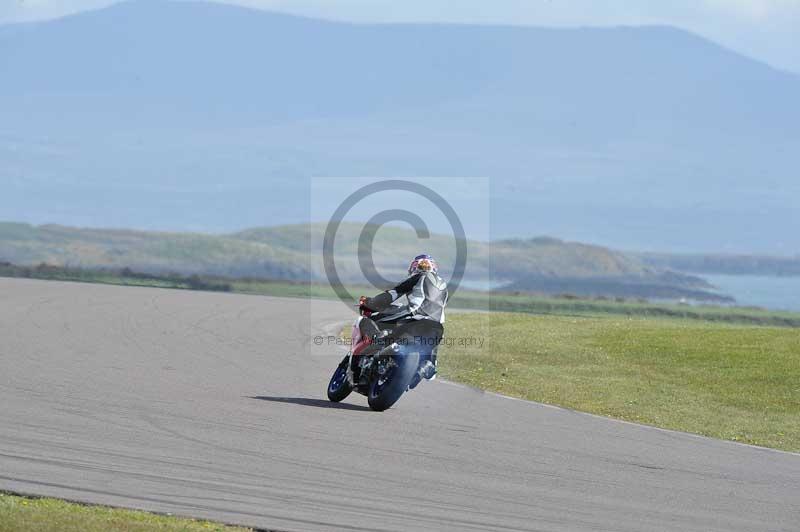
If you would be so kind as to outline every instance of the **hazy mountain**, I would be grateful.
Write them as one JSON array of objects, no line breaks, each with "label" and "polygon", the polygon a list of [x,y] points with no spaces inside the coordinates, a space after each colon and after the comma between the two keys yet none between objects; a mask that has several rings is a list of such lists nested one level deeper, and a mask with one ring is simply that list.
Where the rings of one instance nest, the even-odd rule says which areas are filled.
[{"label": "hazy mountain", "polygon": [[704,274],[743,275],[785,277],[800,277],[800,255],[792,257],[779,257],[752,255],[703,255],[652,253],[636,253],[635,256],[642,260],[642,262],[655,268],[670,269],[676,271]]},{"label": "hazy mountain", "polygon": [[[197,233],[158,232],[94,228],[78,228],[56,225],[33,226],[28,224],[0,222],[0,260],[25,265],[44,263],[63,266],[132,268],[146,272],[206,273],[301,279],[310,277],[319,281],[325,278],[321,258],[324,224],[303,224],[249,229],[235,233],[216,235]],[[603,247],[539,237],[534,239],[487,242],[469,241],[468,277],[478,280],[494,278],[498,281],[509,280],[530,274],[552,277],[564,276],[585,277],[630,276],[645,277],[665,270],[646,266],[636,258]],[[376,228],[372,255],[377,268],[388,276],[404,277],[409,258],[419,253],[419,242],[412,230],[393,227]],[[363,224],[343,223],[336,237],[335,262],[342,275],[352,281],[363,279],[357,262],[359,238]],[[436,255],[444,268],[443,274],[449,276],[457,254],[451,236],[432,234],[424,249]]]},{"label": "hazy mountain", "polygon": [[209,3],[134,1],[53,21],[0,27],[0,218],[81,225],[216,231],[309,221],[308,178],[312,176],[486,176],[492,178],[492,233],[498,237],[549,234],[621,247],[689,251],[795,253],[800,246],[800,183],[796,178],[800,149],[800,78],[733,53],[688,33],[671,28],[551,29],[491,26],[431,25],[362,25],[328,22]]},{"label": "hazy mountain", "polygon": [[[148,273],[211,274],[238,277],[253,277],[302,281],[326,282],[321,253],[325,224],[309,224],[256,228],[225,235],[75,228],[55,225],[33,226],[26,224],[0,223],[0,261],[21,265],[49,265],[90,268],[127,268]],[[634,257],[602,247],[541,237],[532,239],[488,242],[470,241],[464,287],[482,288],[515,282],[512,289],[548,293],[572,292],[588,295],[670,298],[686,297],[717,301],[732,300],[713,292],[713,287],[698,277],[673,273],[665,269],[647,266]],[[419,243],[413,230],[392,227],[375,228],[372,255],[377,271],[392,283],[404,278],[407,261],[419,252]],[[340,277],[346,282],[366,284],[357,260],[359,239],[363,224],[344,223],[337,234],[334,259]],[[451,278],[455,255],[452,237],[432,234],[425,249],[439,257],[444,277]]]}]

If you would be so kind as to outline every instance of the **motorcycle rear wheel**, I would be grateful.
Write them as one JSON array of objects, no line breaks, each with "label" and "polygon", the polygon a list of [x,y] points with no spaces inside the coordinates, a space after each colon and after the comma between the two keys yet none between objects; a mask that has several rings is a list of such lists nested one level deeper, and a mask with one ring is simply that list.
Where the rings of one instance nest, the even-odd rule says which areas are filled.
[{"label": "motorcycle rear wheel", "polygon": [[408,354],[396,355],[392,358],[397,364],[390,369],[391,374],[382,376],[376,375],[371,379],[367,396],[370,408],[375,411],[383,411],[391,407],[403,395],[419,365],[419,353],[413,352]]}]

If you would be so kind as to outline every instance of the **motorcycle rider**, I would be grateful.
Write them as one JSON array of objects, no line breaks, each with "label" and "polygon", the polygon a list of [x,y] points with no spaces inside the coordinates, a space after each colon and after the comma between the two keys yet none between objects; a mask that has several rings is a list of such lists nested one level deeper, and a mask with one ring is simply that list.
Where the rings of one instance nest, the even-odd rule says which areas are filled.
[{"label": "motorcycle rider", "polygon": [[[439,324],[434,330],[442,331],[441,325],[445,320],[445,310],[448,300],[447,284],[438,274],[438,264],[428,253],[415,256],[408,268],[408,277],[395,287],[371,298],[362,296],[359,301],[363,316],[359,323],[359,328],[362,335],[374,338],[379,337],[382,330],[391,329],[395,334],[405,326],[411,326],[421,320],[430,320]],[[441,335],[440,331],[430,346],[427,342],[420,350],[420,364],[416,375],[409,387],[413,388],[424,378],[430,380],[435,378],[437,366],[436,352]],[[405,295],[408,303],[399,305],[393,304]]]}]

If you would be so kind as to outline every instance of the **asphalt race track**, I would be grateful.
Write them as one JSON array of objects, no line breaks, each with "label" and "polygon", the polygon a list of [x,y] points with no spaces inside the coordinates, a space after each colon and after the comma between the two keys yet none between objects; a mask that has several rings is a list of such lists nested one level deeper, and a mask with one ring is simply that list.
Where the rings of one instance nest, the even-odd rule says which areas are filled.
[{"label": "asphalt race track", "polygon": [[363,397],[355,394],[339,407],[325,400],[326,381],[341,356],[334,348],[326,358],[310,352],[311,337],[351,318],[340,302],[310,302],[304,300],[69,283],[0,279],[0,489],[193,516],[277,530],[444,530],[793,531],[800,531],[800,456],[629,424],[485,393],[444,382],[425,383],[386,413],[370,412]]}]

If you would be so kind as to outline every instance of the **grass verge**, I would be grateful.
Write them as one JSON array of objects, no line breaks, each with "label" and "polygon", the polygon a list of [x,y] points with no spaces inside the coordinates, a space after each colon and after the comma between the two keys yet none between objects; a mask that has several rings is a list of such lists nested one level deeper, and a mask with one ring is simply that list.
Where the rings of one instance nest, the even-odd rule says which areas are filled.
[{"label": "grass verge", "polygon": [[[800,313],[773,311],[758,308],[684,305],[621,299],[540,296],[526,293],[482,292],[466,290],[459,290],[448,304],[452,308],[555,315],[603,316],[607,315],[655,317],[800,328]],[[20,266],[0,262],[0,277],[12,277],[122,285],[226,292],[287,297],[305,297],[331,299],[338,297],[330,286],[305,282],[173,274],[147,274],[129,270],[68,268],[43,264],[36,266]],[[374,293],[375,288],[351,286],[347,289],[354,296]]]},{"label": "grass verge", "polygon": [[537,316],[514,313],[449,314],[445,334],[452,339],[484,336],[485,345],[446,345],[441,349],[440,374],[445,378],[503,394],[655,426],[785,450],[800,451],[800,329],[735,325],[691,320],[651,318]]},{"label": "grass verge", "polygon": [[0,492],[0,532],[104,532],[108,531],[121,532],[155,531],[172,532],[252,532],[252,529],[228,526],[208,521],[154,514],[146,512],[72,503],[61,500],[48,498],[30,498]]}]

